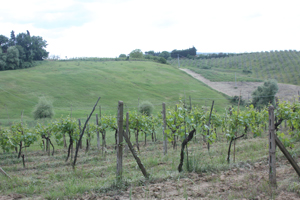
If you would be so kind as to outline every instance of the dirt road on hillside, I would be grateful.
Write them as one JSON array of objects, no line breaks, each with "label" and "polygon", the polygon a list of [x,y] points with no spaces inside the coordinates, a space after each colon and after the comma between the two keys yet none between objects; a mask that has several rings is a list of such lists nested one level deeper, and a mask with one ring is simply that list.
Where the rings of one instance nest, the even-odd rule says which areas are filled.
[{"label": "dirt road on hillside", "polygon": [[[259,86],[263,84],[262,82],[212,82],[199,74],[196,73],[188,69],[181,69],[183,68],[179,69],[187,73],[193,77],[199,80],[207,85],[212,88],[229,96],[237,96],[241,95],[244,100],[248,100],[251,99],[251,95],[254,90]],[[298,96],[298,91],[300,91],[300,86],[286,84],[278,83],[279,90],[276,96],[280,99],[285,100],[292,101],[296,98],[297,100]]]}]

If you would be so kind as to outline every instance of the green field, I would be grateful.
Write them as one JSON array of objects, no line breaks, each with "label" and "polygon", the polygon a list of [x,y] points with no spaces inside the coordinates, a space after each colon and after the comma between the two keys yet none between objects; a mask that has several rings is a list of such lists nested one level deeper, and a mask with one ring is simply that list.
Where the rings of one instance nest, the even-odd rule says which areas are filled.
[{"label": "green field", "polygon": [[147,100],[154,104],[156,113],[160,111],[162,102],[173,108],[176,102],[181,98],[182,100],[192,98],[192,104],[201,106],[205,105],[210,106],[212,100],[215,100],[215,109],[222,112],[229,103],[224,95],[215,91],[176,68],[170,65],[165,65],[153,62],[141,61],[77,61],[44,61],[35,67],[26,69],[0,72],[0,123],[5,126],[10,122],[21,118],[21,113],[23,110],[23,118],[28,122],[33,121],[32,112],[40,97],[44,96],[52,101],[55,109],[55,118],[68,115],[72,112],[72,116],[78,118],[85,118],[90,112],[99,95],[101,98],[100,102],[102,113],[107,114],[116,114],[118,101],[121,100],[125,102],[125,111],[137,109],[138,103]]}]

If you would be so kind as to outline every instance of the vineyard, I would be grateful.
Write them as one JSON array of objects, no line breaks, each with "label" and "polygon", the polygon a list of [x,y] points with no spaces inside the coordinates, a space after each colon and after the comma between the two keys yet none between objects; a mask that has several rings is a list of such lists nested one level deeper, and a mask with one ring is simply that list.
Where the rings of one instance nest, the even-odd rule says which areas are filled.
[{"label": "vineyard", "polygon": [[[179,63],[182,68],[189,68],[199,74],[212,81],[218,82],[219,81],[229,81],[234,82],[235,80],[241,82],[256,82],[263,81],[269,79],[276,79],[280,83],[284,83],[298,85],[300,84],[299,80],[300,68],[300,52],[291,50],[279,51],[278,51],[245,53],[221,58],[202,59],[196,60],[181,58]],[[178,60],[176,59],[170,61],[171,65],[178,66]]]},{"label": "vineyard", "polygon": [[[268,159],[268,144],[265,132],[268,128],[268,112],[267,108],[258,111],[252,105],[241,110],[239,106],[224,108],[224,113],[215,112],[213,101],[210,109],[195,106],[180,100],[177,104],[166,109],[163,102],[161,111],[157,114],[149,115],[132,111],[122,114],[118,111],[119,116],[97,114],[96,118],[89,120],[92,112],[84,125],[78,120],[68,116],[55,120],[48,124],[42,122],[29,129],[22,120],[7,128],[0,128],[0,144],[2,149],[0,165],[7,174],[8,179],[1,175],[0,191],[4,198],[13,198],[20,197],[48,199],[67,198],[110,198],[117,197],[123,199],[157,198],[161,199],[170,196],[163,186],[156,186],[161,182],[169,182],[175,189],[175,198],[198,198],[202,197],[217,198],[208,190],[192,189],[178,181],[189,180],[197,182],[200,186],[208,181],[226,181],[226,171],[236,174],[246,170],[248,166],[257,168],[267,165]],[[300,149],[296,148],[299,136],[300,103],[279,102],[275,108],[275,129],[279,138],[285,146],[291,148],[291,153],[296,160],[299,156]],[[284,181],[278,183],[281,189],[277,191],[266,186],[268,179],[260,178],[260,185],[256,185],[259,195],[263,195],[268,199],[278,196],[280,191],[286,191],[299,193],[299,184],[295,174],[293,179],[288,179],[293,185],[282,189]],[[218,194],[218,198],[224,199],[231,199],[244,197],[252,199],[258,196],[254,190],[244,190],[231,184]],[[117,170],[117,152],[122,145],[124,148],[123,168],[121,178]],[[128,150],[129,143],[119,143],[118,135],[123,135],[117,130],[124,130],[124,134],[130,138],[130,143],[135,144],[132,152]],[[131,153],[136,154],[148,172],[143,175]],[[30,146],[36,144],[40,145],[40,150],[30,150]],[[249,185],[251,181],[257,178],[249,176]],[[283,159],[279,152],[278,159]],[[119,121],[124,121],[121,127]],[[79,148],[78,159],[76,156]]]}]

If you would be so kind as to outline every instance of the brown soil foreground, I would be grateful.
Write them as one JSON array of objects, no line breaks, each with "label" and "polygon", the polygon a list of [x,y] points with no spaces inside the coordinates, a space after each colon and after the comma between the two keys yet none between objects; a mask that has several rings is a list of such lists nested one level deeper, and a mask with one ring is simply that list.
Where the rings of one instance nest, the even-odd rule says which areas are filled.
[{"label": "brown soil foreground", "polygon": [[[252,92],[259,86],[263,84],[262,82],[212,82],[199,74],[196,73],[188,69],[179,69],[187,73],[193,77],[199,80],[207,85],[212,88],[229,96],[237,96],[241,95],[244,100],[250,100]],[[276,96],[280,99],[283,100],[293,101],[296,98],[298,98],[298,91],[300,91],[300,86],[286,84],[278,83],[279,90]]]},{"label": "brown soil foreground", "polygon": [[[277,164],[277,169],[276,173],[277,181],[282,183],[276,188],[271,188],[268,183],[269,177],[269,169],[267,161],[254,163],[253,165],[249,164],[216,174],[215,173],[203,175],[195,173],[190,173],[187,178],[176,180],[171,180],[130,189],[118,198],[120,199],[128,199],[130,191],[131,189],[132,199],[164,199],[168,200],[175,199],[220,199],[224,200],[229,199],[254,199],[252,200],[269,199],[288,200],[300,199],[299,194],[287,191],[290,181],[296,181],[298,178],[297,174],[288,162],[288,161],[283,160]],[[108,196],[102,198],[110,199]]]},{"label": "brown soil foreground", "polygon": [[[178,199],[201,199],[205,200],[212,199],[220,199],[224,200],[231,199],[238,199],[247,200],[245,199],[260,200],[274,199],[279,200],[293,200],[300,199],[300,195],[297,193],[287,191],[290,186],[290,183],[298,180],[298,176],[287,160],[283,159],[277,162],[276,174],[277,180],[281,184],[277,186],[277,188],[269,186],[268,181],[268,165],[267,160],[252,164],[246,163],[241,164],[237,167],[234,167],[230,170],[221,172],[217,174],[202,174],[192,173],[188,174],[188,177],[175,180],[158,180],[153,183],[147,183],[143,186],[128,188],[127,191],[112,191],[105,194],[99,194],[87,193],[75,199],[80,199],[84,200],[91,199],[107,199],[111,200],[138,199],[163,199],[167,200]],[[0,196],[0,200],[27,199],[22,195],[16,194],[12,194],[8,196]]]}]

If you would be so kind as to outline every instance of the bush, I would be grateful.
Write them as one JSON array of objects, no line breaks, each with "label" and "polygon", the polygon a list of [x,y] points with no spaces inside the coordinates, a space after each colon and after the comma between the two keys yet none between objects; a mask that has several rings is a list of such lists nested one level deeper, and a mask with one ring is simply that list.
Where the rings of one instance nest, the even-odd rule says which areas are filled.
[{"label": "bush", "polygon": [[150,116],[152,113],[154,108],[152,103],[148,101],[146,101],[142,102],[139,106],[139,112],[148,116]]},{"label": "bush", "polygon": [[120,53],[119,58],[126,58],[126,55],[125,54],[121,54]]},{"label": "bush", "polygon": [[54,112],[52,102],[47,100],[45,97],[41,97],[39,100],[38,104],[35,107],[33,111],[33,116],[35,120],[38,119],[48,118],[52,118],[54,116]]},{"label": "bush", "polygon": [[143,53],[140,49],[136,49],[132,51],[131,50],[130,57],[131,58],[143,58]]},{"label": "bush", "polygon": [[153,56],[152,58],[154,61],[158,61],[159,58],[157,56]]},{"label": "bush", "polygon": [[265,81],[263,85],[258,87],[252,94],[253,99],[252,100],[252,104],[253,104],[255,108],[261,108],[268,105],[269,103],[273,105],[275,105],[275,96],[278,91],[278,85],[276,80],[272,79],[272,80]]},{"label": "bush", "polygon": [[204,69],[211,69],[211,66],[202,66],[199,68]]},{"label": "bush", "polygon": [[147,59],[151,59],[151,56],[149,55],[145,55],[144,58]]},{"label": "bush", "polygon": [[251,74],[253,72],[251,70],[247,70],[245,68],[242,72],[246,74]]},{"label": "bush", "polygon": [[234,97],[230,97],[229,99],[232,104],[234,104],[238,105],[238,104],[240,100],[240,105],[244,105],[245,104],[245,100],[242,99],[242,95],[239,100],[239,96],[232,96]]},{"label": "bush", "polygon": [[165,58],[161,57],[158,59],[158,63],[159,62],[163,64],[166,64],[167,62],[167,60]]},{"label": "bush", "polygon": [[159,57],[163,57],[163,58],[167,59],[172,56],[171,55],[168,51],[164,51],[160,53],[159,56]]}]

